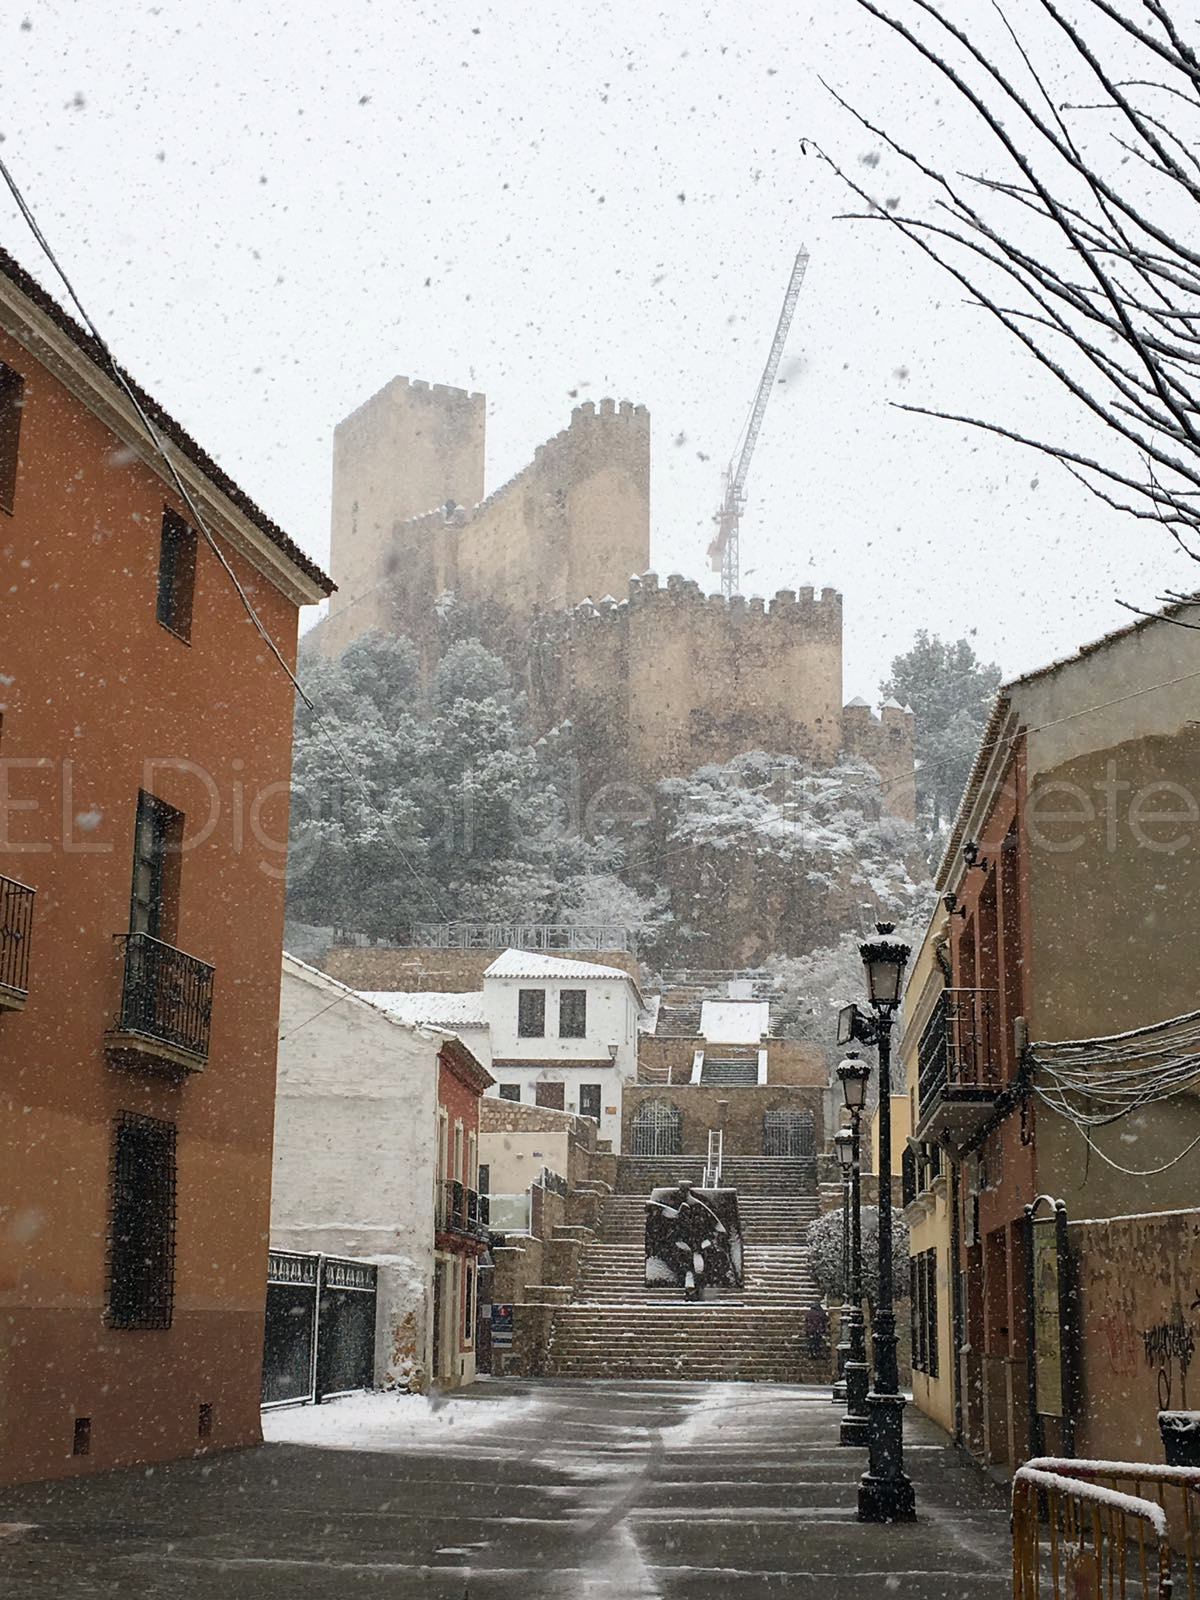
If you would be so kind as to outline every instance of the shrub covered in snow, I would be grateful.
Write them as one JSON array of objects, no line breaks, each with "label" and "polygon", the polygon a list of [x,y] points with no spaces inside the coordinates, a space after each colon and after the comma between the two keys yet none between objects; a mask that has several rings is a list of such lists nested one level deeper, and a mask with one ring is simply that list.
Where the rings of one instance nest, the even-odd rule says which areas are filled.
[{"label": "shrub covered in snow", "polygon": [[[840,1209],[822,1215],[809,1224],[806,1237],[809,1254],[809,1267],[823,1297],[829,1301],[840,1302],[843,1291],[842,1216]],[[877,1302],[879,1286],[878,1227],[879,1214],[876,1206],[862,1208],[862,1243],[864,1296],[873,1305]],[[892,1208],[892,1267],[895,1296],[899,1299],[908,1293],[909,1231],[903,1212]]]}]

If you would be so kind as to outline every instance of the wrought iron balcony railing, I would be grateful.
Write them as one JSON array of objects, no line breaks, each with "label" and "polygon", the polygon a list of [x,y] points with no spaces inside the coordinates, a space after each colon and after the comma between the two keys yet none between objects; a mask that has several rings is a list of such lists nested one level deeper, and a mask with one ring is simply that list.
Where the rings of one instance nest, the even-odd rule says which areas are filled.
[{"label": "wrought iron balcony railing", "polygon": [[120,1007],[115,1029],[109,1037],[110,1046],[131,1049],[140,1054],[155,1056],[171,1064],[189,1067],[201,1066],[208,1058],[214,970],[211,966],[143,932],[116,936],[123,944],[123,975]]},{"label": "wrought iron balcony railing", "polygon": [[455,1233],[472,1238],[486,1237],[488,1232],[489,1201],[487,1197],[455,1180],[443,1180],[439,1183],[436,1225],[439,1232]]},{"label": "wrought iron balcony railing", "polygon": [[29,951],[35,890],[18,881],[0,875],[0,1009],[20,1009],[24,1005],[28,992]]},{"label": "wrought iron balcony railing", "polygon": [[979,989],[949,988],[943,992],[918,1044],[919,1137],[932,1142],[944,1133],[953,1138],[969,1135],[989,1114],[1002,1085],[996,991]]}]

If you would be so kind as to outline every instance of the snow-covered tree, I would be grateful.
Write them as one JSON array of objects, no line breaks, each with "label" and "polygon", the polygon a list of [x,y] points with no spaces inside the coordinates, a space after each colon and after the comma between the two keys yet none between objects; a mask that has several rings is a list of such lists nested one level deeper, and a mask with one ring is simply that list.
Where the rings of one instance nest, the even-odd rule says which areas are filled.
[{"label": "snow-covered tree", "polygon": [[946,828],[954,818],[1001,676],[999,666],[980,662],[967,639],[949,642],[920,629],[910,650],[894,658],[889,678],[881,685],[881,693],[913,708],[915,715],[918,821],[930,839],[933,853],[939,853]]},{"label": "snow-covered tree", "polygon": [[473,638],[449,646],[424,697],[416,652],[408,641],[371,634],[359,639],[334,663],[315,656],[302,660],[301,682],[316,705],[315,714],[299,703],[296,725],[288,915],[300,921],[394,939],[414,920],[578,920],[588,898],[640,910],[642,903],[614,874],[621,857],[612,840],[589,840],[574,825],[559,773],[533,749],[521,721],[523,706],[502,660]]},{"label": "snow-covered tree", "polygon": [[[809,1267],[824,1300],[840,1303],[843,1292],[842,1214],[840,1209],[823,1214],[809,1224],[806,1237]],[[878,1207],[863,1206],[861,1216],[864,1297],[871,1306],[877,1303],[879,1290]],[[909,1231],[903,1212],[892,1208],[892,1270],[895,1299],[905,1297],[908,1291]]]}]

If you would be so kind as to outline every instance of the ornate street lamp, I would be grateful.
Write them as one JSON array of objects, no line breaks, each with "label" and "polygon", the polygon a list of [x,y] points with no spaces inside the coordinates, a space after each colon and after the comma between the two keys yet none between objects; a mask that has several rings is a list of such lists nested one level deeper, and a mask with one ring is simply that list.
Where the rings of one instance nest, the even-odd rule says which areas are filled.
[{"label": "ornate street lamp", "polygon": [[911,1480],[904,1474],[902,1429],[904,1401],[899,1391],[892,1270],[892,1188],[891,1179],[890,1050],[891,1032],[902,991],[903,974],[911,949],[895,935],[893,923],[879,922],[874,936],[860,945],[873,1017],[869,1021],[878,1052],[879,1072],[878,1240],[879,1258],[879,1290],[873,1330],[874,1387],[867,1400],[869,1420],[869,1467],[859,1484],[858,1519],[873,1522],[912,1520],[915,1516],[915,1496]]},{"label": "ornate street lamp", "polygon": [[848,1276],[843,1315],[843,1328],[848,1347],[844,1365],[846,1409],[840,1425],[840,1441],[843,1445],[860,1446],[867,1443],[869,1428],[867,1401],[869,1382],[863,1313],[860,1156],[861,1118],[865,1105],[870,1068],[856,1052],[850,1052],[836,1069],[845,1105],[851,1116],[849,1135],[850,1152]]},{"label": "ornate street lamp", "polygon": [[846,1400],[845,1366],[851,1352],[848,1337],[851,1312],[850,1292],[851,1176],[853,1156],[854,1136],[850,1127],[843,1127],[835,1134],[833,1142],[842,1177],[842,1304],[839,1322],[839,1338],[835,1379],[831,1398],[836,1404]]}]

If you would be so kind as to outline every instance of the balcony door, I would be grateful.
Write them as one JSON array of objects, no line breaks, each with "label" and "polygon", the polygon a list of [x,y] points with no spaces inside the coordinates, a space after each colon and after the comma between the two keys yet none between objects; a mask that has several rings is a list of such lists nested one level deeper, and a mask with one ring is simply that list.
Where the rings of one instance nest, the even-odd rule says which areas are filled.
[{"label": "balcony door", "polygon": [[130,918],[130,931],[170,942],[174,934],[178,887],[179,844],[182,834],[182,814],[147,792],[140,790],[136,818]]}]

